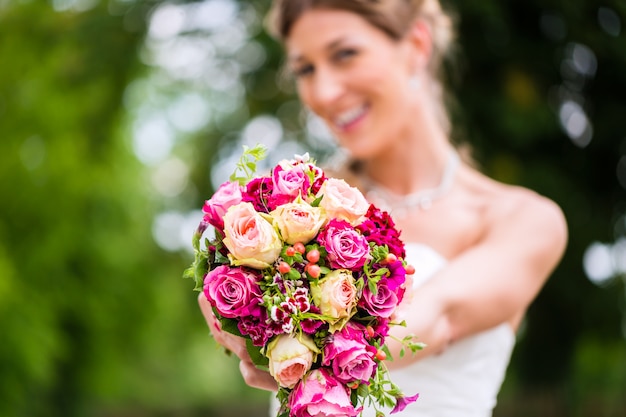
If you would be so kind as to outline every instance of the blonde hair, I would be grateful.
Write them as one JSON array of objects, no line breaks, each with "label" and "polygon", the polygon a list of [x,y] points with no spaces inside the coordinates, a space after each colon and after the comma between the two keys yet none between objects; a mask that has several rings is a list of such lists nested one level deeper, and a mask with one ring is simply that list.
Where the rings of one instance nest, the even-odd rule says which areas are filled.
[{"label": "blonde hair", "polygon": [[430,27],[432,42],[432,50],[429,65],[429,71],[433,82],[430,86],[438,107],[437,112],[442,125],[446,132],[450,133],[450,122],[446,106],[447,99],[442,66],[445,59],[450,54],[455,40],[454,21],[450,14],[445,11],[438,0],[274,0],[267,21],[268,30],[274,37],[283,42],[287,39],[294,24],[302,14],[311,9],[327,9],[344,10],[358,14],[371,24],[384,32],[394,40],[401,40],[407,33],[416,19],[422,19]]}]

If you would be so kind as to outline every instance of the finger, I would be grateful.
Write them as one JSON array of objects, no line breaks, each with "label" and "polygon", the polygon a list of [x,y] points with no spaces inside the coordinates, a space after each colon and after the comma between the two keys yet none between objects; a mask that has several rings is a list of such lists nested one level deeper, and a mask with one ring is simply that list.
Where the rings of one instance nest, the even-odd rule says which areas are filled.
[{"label": "finger", "polygon": [[221,325],[219,321],[216,317],[214,313],[211,305],[202,292],[198,298],[198,302],[206,322],[210,330],[214,337],[218,338],[222,333]]},{"label": "finger", "polygon": [[211,326],[215,321],[215,317],[211,305],[207,299],[203,292],[198,295],[198,303],[208,325]]},{"label": "finger", "polygon": [[247,349],[245,340],[228,332],[222,331],[219,320],[216,318],[211,305],[202,292],[198,297],[198,302],[207,323],[216,342],[232,352],[241,359],[249,361],[250,359]]},{"label": "finger", "polygon": [[253,363],[247,360],[242,360],[239,365],[240,371],[246,384],[252,387],[270,391],[277,391],[278,387],[277,383],[270,374],[255,367]]}]

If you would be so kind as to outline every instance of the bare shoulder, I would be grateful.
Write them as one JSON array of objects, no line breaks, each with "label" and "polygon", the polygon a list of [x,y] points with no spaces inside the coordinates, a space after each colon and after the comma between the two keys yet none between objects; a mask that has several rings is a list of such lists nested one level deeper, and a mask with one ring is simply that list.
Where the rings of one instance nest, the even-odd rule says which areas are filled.
[{"label": "bare shoulder", "polygon": [[527,246],[542,254],[547,258],[555,261],[561,258],[567,242],[567,226],[565,217],[560,207],[553,201],[531,190],[522,187],[503,184],[493,181],[486,195],[489,203],[485,211],[486,237],[489,236],[495,239],[515,239],[520,248]]}]

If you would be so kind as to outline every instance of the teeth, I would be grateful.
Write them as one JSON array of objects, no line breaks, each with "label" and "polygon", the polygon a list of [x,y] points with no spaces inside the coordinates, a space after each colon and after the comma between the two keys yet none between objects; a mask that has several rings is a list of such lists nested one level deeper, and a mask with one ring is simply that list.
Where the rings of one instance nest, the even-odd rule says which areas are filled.
[{"label": "teeth", "polygon": [[360,106],[362,107],[355,108],[351,110],[344,112],[338,116],[335,120],[335,122],[339,127],[343,127],[349,124],[355,120],[362,115],[365,111],[365,106]]}]

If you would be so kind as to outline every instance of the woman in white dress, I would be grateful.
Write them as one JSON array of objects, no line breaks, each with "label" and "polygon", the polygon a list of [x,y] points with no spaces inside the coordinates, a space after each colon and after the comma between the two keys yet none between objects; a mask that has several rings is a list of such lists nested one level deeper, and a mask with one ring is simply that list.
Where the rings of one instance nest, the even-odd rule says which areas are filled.
[{"label": "woman in white dress", "polygon": [[[391,378],[409,395],[419,392],[421,397],[399,415],[417,417],[485,417],[491,415],[515,340],[515,333],[527,309],[562,256],[567,240],[567,228],[561,211],[553,202],[526,189],[498,183],[461,160],[449,139],[449,126],[438,69],[453,39],[451,21],[436,0],[277,0],[270,18],[276,33],[286,47],[288,68],[294,75],[301,102],[324,121],[354,162],[348,170],[374,203],[391,212],[407,246],[407,258],[416,268],[414,289],[401,308],[408,327],[394,327],[395,335],[414,334],[428,347],[418,353],[390,362]],[[241,359],[240,371],[248,385],[269,390],[277,390],[273,377],[253,367],[240,338],[215,330],[210,307],[202,296],[199,302],[217,341],[236,353]],[[399,346],[392,346],[393,357],[398,358]]]}]

